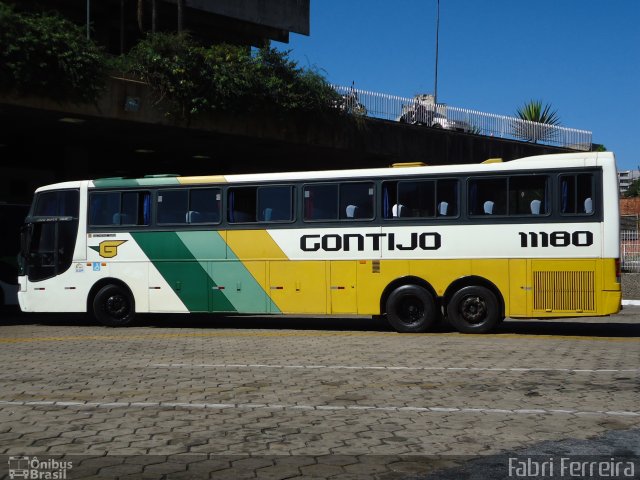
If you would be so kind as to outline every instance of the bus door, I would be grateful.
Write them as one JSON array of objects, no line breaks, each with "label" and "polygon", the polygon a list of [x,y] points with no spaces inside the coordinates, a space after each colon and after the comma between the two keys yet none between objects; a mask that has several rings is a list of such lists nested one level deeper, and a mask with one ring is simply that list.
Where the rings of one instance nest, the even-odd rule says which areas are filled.
[{"label": "bus door", "polygon": [[330,285],[331,307],[331,313],[353,314],[357,313],[357,286],[356,282],[357,276],[357,261],[352,260],[338,261],[330,261]]},{"label": "bus door", "polygon": [[526,259],[509,259],[509,306],[505,315],[515,317],[530,316],[531,312],[532,292],[533,285],[531,280],[530,267],[531,260]]},{"label": "bus door", "polygon": [[208,271],[211,281],[209,290],[210,306],[210,312],[216,312],[267,313],[271,311],[266,293],[263,287],[266,281],[266,262],[259,260],[242,261],[236,258],[231,258],[224,261],[208,262]]},{"label": "bus door", "polygon": [[327,261],[274,260],[269,263],[269,293],[273,302],[282,313],[328,313],[326,289],[327,267]]}]

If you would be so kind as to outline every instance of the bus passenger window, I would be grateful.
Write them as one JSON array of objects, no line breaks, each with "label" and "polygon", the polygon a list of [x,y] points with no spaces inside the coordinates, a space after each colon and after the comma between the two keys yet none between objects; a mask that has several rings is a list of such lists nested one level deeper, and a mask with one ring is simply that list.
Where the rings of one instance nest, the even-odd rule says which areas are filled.
[{"label": "bus passenger window", "polygon": [[418,217],[422,218],[435,216],[435,181],[400,181],[398,184],[398,204],[403,206],[398,216],[403,217]]},{"label": "bus passenger window", "polygon": [[304,186],[304,213],[303,217],[305,221],[338,220],[338,184],[316,184]]},{"label": "bus passenger window", "polygon": [[121,212],[118,214],[120,221],[114,223],[122,225],[138,225],[138,217],[139,211],[138,202],[139,192],[125,192],[122,194],[121,205]]},{"label": "bus passenger window", "polygon": [[594,197],[594,178],[592,174],[579,174],[575,175],[560,175],[560,197],[561,213],[567,215],[591,215],[594,211],[595,206]]},{"label": "bus passenger window", "polygon": [[419,180],[388,182],[383,183],[383,218],[413,218],[456,217],[458,213],[458,180],[452,179],[439,179],[437,180]]},{"label": "bus passenger window", "polygon": [[469,181],[468,202],[469,215],[505,215],[507,212],[507,178],[484,178],[482,179],[473,179]]},{"label": "bus passenger window", "polygon": [[93,193],[90,195],[89,206],[89,224],[92,226],[110,226],[114,225],[114,217],[120,213],[120,192],[101,192],[99,193]]},{"label": "bus passenger window", "polygon": [[90,195],[89,204],[89,226],[138,226],[150,224],[151,196],[149,191],[113,191],[109,192],[95,192]]},{"label": "bus passenger window", "polygon": [[251,223],[256,222],[257,191],[257,187],[241,187],[237,188],[231,188],[228,192],[228,207],[227,218],[230,223]]},{"label": "bus passenger window", "polygon": [[185,217],[187,223],[219,223],[220,219],[221,203],[221,190],[218,188],[195,188],[190,190],[190,194],[188,210]]},{"label": "bus passenger window", "polygon": [[340,215],[340,219],[369,219],[373,218],[374,187],[372,182],[361,182],[359,183],[344,183],[340,184],[339,196],[340,200],[340,206],[339,211]]},{"label": "bus passenger window", "polygon": [[258,215],[259,221],[272,222],[292,221],[293,217],[293,188],[290,186],[269,186],[265,187],[259,187],[257,193]]},{"label": "bus passenger window", "polygon": [[454,179],[443,179],[436,182],[436,215],[439,217],[457,217],[458,215],[459,181]]},{"label": "bus passenger window", "polygon": [[550,213],[550,207],[547,194],[548,190],[548,178],[546,175],[534,176],[529,175],[525,176],[513,176],[509,178],[509,215],[543,215]]},{"label": "bus passenger window", "polygon": [[188,202],[188,189],[172,189],[170,190],[159,190],[157,194],[157,222],[160,224],[183,224],[187,222]]}]

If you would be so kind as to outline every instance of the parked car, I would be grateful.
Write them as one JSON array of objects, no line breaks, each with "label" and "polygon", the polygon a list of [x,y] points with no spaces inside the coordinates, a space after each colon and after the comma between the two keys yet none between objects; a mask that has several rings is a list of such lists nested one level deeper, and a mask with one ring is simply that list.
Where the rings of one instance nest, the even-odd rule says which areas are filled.
[{"label": "parked car", "polygon": [[399,122],[420,125],[426,125],[431,127],[464,132],[471,132],[472,128],[470,124],[464,121],[456,120],[448,118],[446,114],[446,106],[425,102],[422,95],[419,95],[414,98],[414,102],[410,104],[402,106],[402,112],[398,120]]}]

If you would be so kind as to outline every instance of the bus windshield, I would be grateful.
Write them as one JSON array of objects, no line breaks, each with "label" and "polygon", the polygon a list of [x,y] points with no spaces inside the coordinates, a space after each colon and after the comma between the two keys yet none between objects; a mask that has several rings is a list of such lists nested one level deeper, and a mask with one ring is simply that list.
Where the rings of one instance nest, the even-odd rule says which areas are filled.
[{"label": "bus windshield", "polygon": [[48,191],[35,196],[31,212],[21,233],[21,273],[26,273],[30,281],[35,281],[50,278],[67,270],[71,265],[78,229],[79,203],[79,191],[75,190]]}]

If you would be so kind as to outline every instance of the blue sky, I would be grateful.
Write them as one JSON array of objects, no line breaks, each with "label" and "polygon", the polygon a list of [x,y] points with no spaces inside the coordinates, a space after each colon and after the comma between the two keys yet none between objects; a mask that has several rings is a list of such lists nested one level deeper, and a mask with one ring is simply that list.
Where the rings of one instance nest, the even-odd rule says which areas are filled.
[{"label": "blue sky", "polygon": [[[563,126],[593,131],[594,143],[601,143],[616,154],[619,169],[636,169],[640,164],[640,0],[440,0],[440,20],[438,86],[438,101],[453,106],[512,116],[517,108],[532,98],[552,105],[558,112]],[[291,57],[304,67],[317,68],[331,83],[350,85],[353,80],[357,88],[403,96],[434,92],[436,0],[311,0],[311,36],[292,34],[289,44],[274,44],[278,48],[291,50]]]}]

